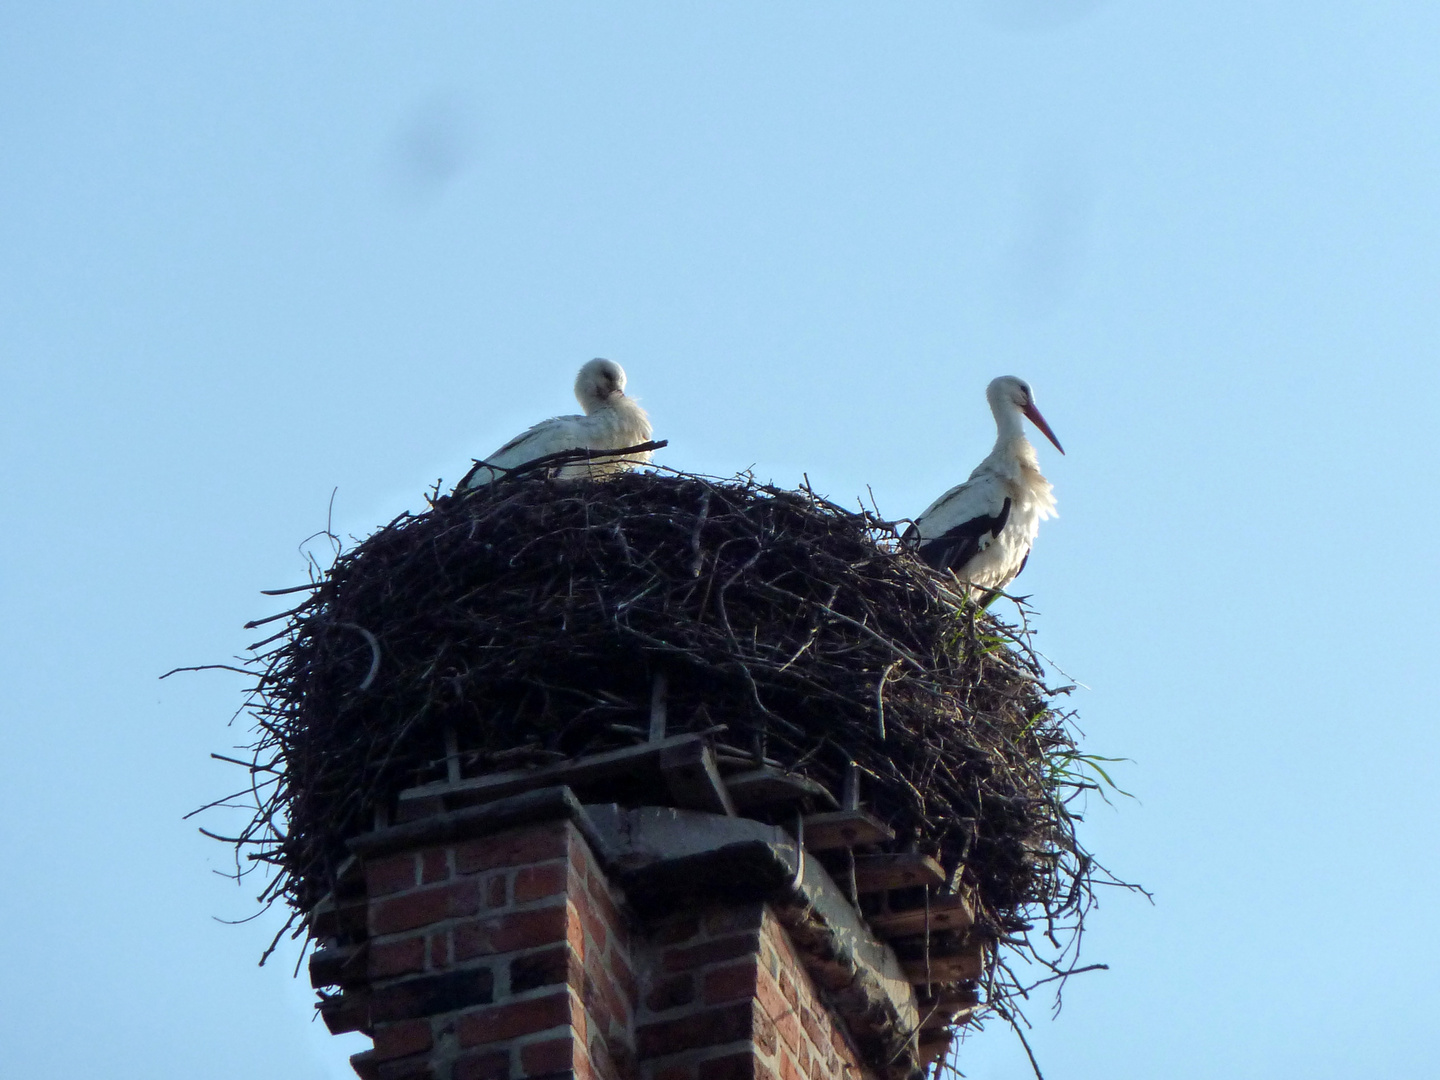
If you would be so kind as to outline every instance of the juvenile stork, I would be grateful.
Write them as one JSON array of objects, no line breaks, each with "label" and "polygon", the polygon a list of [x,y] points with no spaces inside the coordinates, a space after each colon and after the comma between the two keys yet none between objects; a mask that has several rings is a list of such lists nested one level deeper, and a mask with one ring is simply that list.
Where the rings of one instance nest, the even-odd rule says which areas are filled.
[{"label": "juvenile stork", "polygon": [[[584,414],[560,416],[540,422],[514,438],[469,470],[456,489],[462,491],[489,484],[510,470],[531,461],[566,450],[616,450],[649,442],[652,432],[651,422],[639,404],[624,393],[627,378],[619,363],[598,357],[582,365],[573,388]],[[602,476],[630,469],[649,461],[649,451],[625,457],[565,464],[555,474],[566,478]]]},{"label": "juvenile stork", "polygon": [[1063,455],[1063,448],[1036,407],[1030,385],[1015,376],[1001,376],[990,383],[985,392],[999,432],[992,452],[976,467],[967,481],[947,491],[917,517],[904,536],[924,562],[938,569],[949,569],[974,587],[974,593],[1003,588],[1023,570],[1042,519],[1056,515],[1052,486],[1040,472],[1035,450],[1024,435],[1022,417],[1028,418]]}]

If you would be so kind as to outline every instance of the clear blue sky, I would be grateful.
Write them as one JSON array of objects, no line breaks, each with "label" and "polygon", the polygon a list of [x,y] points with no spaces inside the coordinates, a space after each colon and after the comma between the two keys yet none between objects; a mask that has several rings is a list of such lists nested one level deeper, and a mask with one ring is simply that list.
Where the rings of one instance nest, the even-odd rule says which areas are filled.
[{"label": "clear blue sky", "polygon": [[[1114,895],[1095,914],[1086,957],[1113,968],[1073,982],[1058,1021],[1038,1004],[1033,1041],[1051,1079],[1440,1076],[1435,899],[1437,569],[1435,427],[1440,316],[1440,7],[1409,2],[978,0],[937,4],[0,4],[0,396],[5,528],[0,535],[0,668],[4,689],[0,798],[1,1070],[12,1076],[341,1077],[355,1043],[326,1036],[288,965],[253,966],[274,922],[231,928],[211,919],[250,914],[249,895],[209,873],[225,860],[181,815],[236,780],[206,754],[244,740],[226,675],[156,681],[166,668],[232,656],[254,637],[241,623],[276,609],[257,592],[304,579],[296,542],[323,525],[332,488],[339,529],[362,535],[531,421],[571,409],[574,370],[595,354],[621,360],[677,467],[813,482],[842,501],[872,490],[883,512],[909,515],[968,473],[994,437],[982,390],[994,374],[1024,375],[1070,455],[1040,451],[1061,503],[1020,583],[1034,596],[1043,651],[1090,688],[1077,699],[1092,750],[1134,758],[1118,778],[1140,801],[1092,809],[1087,840],[1116,870],[1153,888],[1157,904]],[[980,1080],[1027,1076],[1016,1041],[998,1025],[967,1044],[962,1065]]]}]

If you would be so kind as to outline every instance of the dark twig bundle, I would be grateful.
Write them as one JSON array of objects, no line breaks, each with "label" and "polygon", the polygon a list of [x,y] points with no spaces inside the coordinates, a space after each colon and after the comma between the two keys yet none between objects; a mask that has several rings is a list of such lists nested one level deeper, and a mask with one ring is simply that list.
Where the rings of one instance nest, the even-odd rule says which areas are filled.
[{"label": "dark twig bundle", "polygon": [[1055,696],[1023,630],[1008,626],[962,597],[953,579],[933,572],[900,549],[894,528],[870,514],[845,510],[811,492],[680,474],[640,471],[600,483],[517,476],[459,496],[435,498],[428,512],[398,518],[337,558],[273,635],[258,644],[252,711],[260,727],[252,765],[256,813],[235,843],[248,859],[276,870],[261,901],[283,900],[302,913],[330,889],[346,846],[403,787],[444,774],[442,739],[453,730],[470,772],[510,768],[628,745],[643,737],[653,674],[666,672],[670,732],[724,730],[727,752],[775,762],[839,792],[851,760],[864,776],[865,804],[897,831],[896,847],[930,852],[980,899],[982,927],[996,938],[1028,946],[1030,923],[1043,920],[1050,964],[1063,964],[1091,900],[1096,866],[1077,842],[1068,802],[1093,783]]}]

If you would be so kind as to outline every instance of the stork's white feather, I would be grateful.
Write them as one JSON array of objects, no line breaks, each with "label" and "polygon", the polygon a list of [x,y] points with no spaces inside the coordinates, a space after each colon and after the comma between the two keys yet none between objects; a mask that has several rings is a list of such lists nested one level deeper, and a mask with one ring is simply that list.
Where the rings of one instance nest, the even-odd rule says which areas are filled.
[{"label": "stork's white feather", "polygon": [[[475,465],[458,486],[460,491],[488,484],[516,467],[562,451],[584,449],[599,451],[617,450],[651,441],[652,428],[648,416],[636,400],[625,395],[626,376],[620,365],[611,360],[596,358],[581,367],[573,390],[585,414],[554,417],[536,424]],[[566,478],[599,477],[630,469],[650,461],[649,451],[617,458],[568,464],[558,469],[556,475]]]},{"label": "stork's white feather", "polygon": [[980,590],[1004,587],[1021,572],[1036,538],[1041,521],[1056,514],[1052,485],[1040,472],[1036,451],[1024,435],[1023,419],[1028,416],[1063,454],[1063,449],[1036,408],[1029,385],[1012,375],[994,379],[987,388],[987,398],[997,425],[997,440],[990,454],[975,468],[967,481],[948,490],[917,517],[907,536],[923,560],[939,568],[948,568]]}]

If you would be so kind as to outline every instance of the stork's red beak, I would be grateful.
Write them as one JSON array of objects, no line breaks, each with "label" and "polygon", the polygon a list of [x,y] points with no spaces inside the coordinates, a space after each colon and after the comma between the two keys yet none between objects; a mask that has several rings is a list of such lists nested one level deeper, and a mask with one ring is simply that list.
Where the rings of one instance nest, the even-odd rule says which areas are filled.
[{"label": "stork's red beak", "polygon": [[1063,456],[1064,452],[1063,448],[1045,420],[1033,403],[1028,403],[1021,408],[1027,418],[1040,430]]}]

